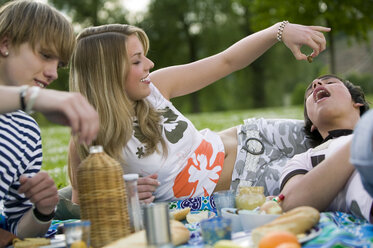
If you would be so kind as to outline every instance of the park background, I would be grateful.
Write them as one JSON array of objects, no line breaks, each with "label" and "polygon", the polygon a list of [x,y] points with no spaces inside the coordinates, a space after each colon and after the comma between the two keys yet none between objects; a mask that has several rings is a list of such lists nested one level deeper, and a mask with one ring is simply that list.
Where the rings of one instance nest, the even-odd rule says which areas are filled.
[{"label": "park background", "polygon": [[[310,63],[296,60],[289,49],[280,43],[276,45],[248,67],[222,79],[200,91],[183,97],[172,99],[174,105],[188,116],[198,129],[208,128],[217,131],[242,123],[242,120],[253,117],[303,119],[303,97],[305,88],[314,78],[323,74],[335,74],[361,86],[366,93],[370,102],[373,102],[373,0],[367,0],[285,0],[281,1],[273,0],[149,0],[145,6],[143,0],[139,0],[136,12],[128,7],[136,5],[136,0],[113,0],[109,1],[95,0],[48,0],[47,2],[62,12],[73,22],[76,33],[85,27],[110,23],[126,23],[138,26],[145,30],[150,40],[150,48],[148,56],[155,64],[154,70],[171,65],[186,63],[217,53],[244,37],[283,20],[306,25],[320,25],[331,27],[331,32],[325,34],[327,41],[327,49]],[[54,125],[46,121],[39,113],[34,116],[41,125],[44,157],[43,170],[50,172],[59,188],[68,184],[66,169],[67,161],[67,145],[70,137],[69,128]],[[50,88],[68,91],[68,68],[59,70],[59,78]],[[311,50],[303,47],[303,53],[310,54]]]}]

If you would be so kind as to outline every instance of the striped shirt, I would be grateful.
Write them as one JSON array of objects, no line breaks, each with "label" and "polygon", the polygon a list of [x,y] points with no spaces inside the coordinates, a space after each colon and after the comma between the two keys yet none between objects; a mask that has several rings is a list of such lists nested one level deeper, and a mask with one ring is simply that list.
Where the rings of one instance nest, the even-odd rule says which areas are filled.
[{"label": "striped shirt", "polygon": [[40,130],[37,124],[33,118],[21,111],[17,111],[8,114],[0,115],[0,201],[3,201],[4,207],[4,214],[7,220],[7,229],[16,234],[17,226],[20,219],[33,205],[24,195],[17,192],[20,185],[19,180],[20,176],[23,175],[30,177],[39,172],[42,164],[42,147]]}]

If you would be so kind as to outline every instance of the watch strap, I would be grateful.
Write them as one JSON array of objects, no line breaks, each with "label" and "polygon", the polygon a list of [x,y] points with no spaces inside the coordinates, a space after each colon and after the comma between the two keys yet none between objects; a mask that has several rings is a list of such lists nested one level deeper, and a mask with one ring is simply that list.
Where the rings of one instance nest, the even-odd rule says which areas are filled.
[{"label": "watch strap", "polygon": [[35,206],[33,209],[33,214],[36,219],[41,222],[48,222],[52,220],[54,218],[55,214],[55,210],[50,214],[46,215],[38,211],[38,210]]}]

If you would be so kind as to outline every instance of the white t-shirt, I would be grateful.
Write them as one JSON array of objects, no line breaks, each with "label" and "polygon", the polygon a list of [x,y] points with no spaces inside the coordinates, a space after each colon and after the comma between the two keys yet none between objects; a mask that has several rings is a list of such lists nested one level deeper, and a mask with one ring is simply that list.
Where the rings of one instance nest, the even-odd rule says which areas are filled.
[{"label": "white t-shirt", "polygon": [[[298,174],[305,174],[314,168],[319,163],[338,150],[342,146],[352,139],[352,135],[348,135],[328,140],[324,143],[301,154],[295,155],[292,159],[288,161],[282,172],[280,180],[281,189],[284,185],[291,177],[292,177]],[[343,190],[341,190],[330,205],[327,211],[334,211],[351,212],[359,217],[363,217],[369,221],[373,199],[365,190],[362,184],[361,179],[357,172],[355,171],[346,184]]]},{"label": "white t-shirt", "polygon": [[[224,161],[224,146],[220,137],[218,134],[208,129],[198,131],[191,122],[176,109],[171,102],[164,98],[154,85],[150,83],[151,94],[146,99],[158,110],[164,111],[161,122],[162,128],[162,134],[168,148],[168,156],[166,157],[159,153],[154,153],[144,157],[145,145],[138,140],[136,129],[136,122],[134,125],[134,134],[123,150],[126,165],[123,165],[124,173],[136,173],[143,177],[154,173],[158,173],[158,179],[161,183],[156,190],[154,194],[157,201],[171,201],[186,198],[211,195],[221,174]],[[158,150],[162,150],[160,144]]]}]

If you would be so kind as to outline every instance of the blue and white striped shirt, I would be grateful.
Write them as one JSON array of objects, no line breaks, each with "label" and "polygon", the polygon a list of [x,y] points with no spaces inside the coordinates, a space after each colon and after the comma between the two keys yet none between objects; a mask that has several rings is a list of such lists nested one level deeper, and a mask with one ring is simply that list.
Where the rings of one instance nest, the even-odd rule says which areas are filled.
[{"label": "blue and white striped shirt", "polygon": [[22,111],[18,111],[7,114],[0,115],[0,199],[4,204],[4,214],[7,220],[7,226],[10,231],[16,234],[18,222],[25,212],[27,212],[33,205],[24,195],[17,192],[20,185],[18,180],[22,174],[30,178],[40,171],[42,163],[42,147],[40,130],[34,119]]}]

